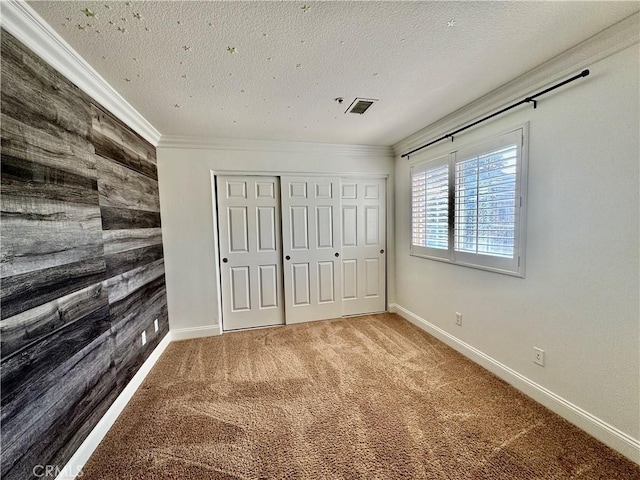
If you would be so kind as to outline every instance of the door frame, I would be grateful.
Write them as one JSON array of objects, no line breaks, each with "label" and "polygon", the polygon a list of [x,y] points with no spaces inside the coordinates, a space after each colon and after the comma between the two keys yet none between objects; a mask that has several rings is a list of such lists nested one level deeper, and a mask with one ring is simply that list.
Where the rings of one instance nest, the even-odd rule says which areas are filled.
[{"label": "door frame", "polygon": [[[218,211],[216,181],[217,176],[273,176],[277,177],[288,176],[308,176],[342,178],[360,178],[385,179],[386,202],[385,223],[385,241],[387,254],[384,258],[385,264],[385,309],[389,312],[389,267],[388,257],[395,250],[390,240],[391,236],[389,230],[390,226],[389,213],[393,207],[393,198],[391,190],[390,179],[394,177],[390,174],[378,174],[351,172],[337,173],[275,170],[277,171],[258,170],[254,171],[222,169],[218,170],[210,169],[210,176],[213,236],[214,242],[214,261],[216,288],[216,296],[218,320],[220,334],[225,334],[222,307],[221,274],[218,220]],[[254,327],[258,328],[272,328],[270,327]],[[280,238],[282,243],[282,230]],[[287,325],[285,312],[285,325]]]}]

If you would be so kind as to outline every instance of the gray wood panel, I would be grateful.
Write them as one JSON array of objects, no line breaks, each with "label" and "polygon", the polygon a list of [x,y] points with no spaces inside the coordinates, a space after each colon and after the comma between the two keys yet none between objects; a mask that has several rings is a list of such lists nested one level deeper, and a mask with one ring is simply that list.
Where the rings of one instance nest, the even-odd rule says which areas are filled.
[{"label": "gray wood panel", "polygon": [[120,208],[113,208],[101,206],[102,222],[102,226],[103,230],[137,229],[143,228],[160,228],[160,212],[155,212],[140,210]]},{"label": "gray wood panel", "polygon": [[103,231],[104,250],[105,255],[111,255],[136,249],[162,244],[161,228],[131,229],[126,230],[107,230]]},{"label": "gray wood panel", "polygon": [[103,244],[100,211],[98,206],[64,202],[51,201],[45,198],[17,197],[3,194],[0,203],[0,218],[2,225],[0,236],[2,244],[2,252],[0,256],[0,277],[15,275],[99,257],[103,254]]},{"label": "gray wood panel", "polygon": [[[1,409],[3,447],[2,464],[3,478],[14,479],[33,478],[32,467],[39,464],[55,464],[62,468],[70,456],[66,455],[62,458],[57,454],[61,449],[75,450],[98,420],[95,414],[103,414],[108,404],[101,407],[101,399],[105,399],[110,405],[115,398],[116,381],[115,370],[112,360],[113,343],[110,331],[106,332],[38,382],[32,384]],[[82,437],[73,435],[83,429]],[[92,418],[94,423],[86,423],[87,418]]]},{"label": "gray wood panel", "polygon": [[79,319],[74,321],[15,352],[3,360],[1,385],[2,391],[2,407],[10,402],[23,391],[27,390],[31,385],[38,382],[70,357],[84,348],[110,328],[110,312],[108,303],[106,301],[98,309]]},{"label": "gray wood panel", "polygon": [[129,295],[146,284],[164,275],[164,263],[163,258],[128,271],[108,279],[104,282],[104,286],[107,292],[110,304],[112,305]]},{"label": "gray wood panel", "polygon": [[98,121],[94,118],[93,142],[96,154],[114,161],[124,166],[139,172],[153,179],[157,180],[157,166],[147,158],[147,152],[136,151],[136,149],[123,145],[116,140],[108,136],[108,134],[103,133],[104,122]]},{"label": "gray wood panel", "polygon": [[158,212],[160,211],[158,188],[158,182],[140,173],[111,160],[96,155],[99,181],[98,185],[100,196],[100,205],[105,207],[126,208]]},{"label": "gray wood panel", "polygon": [[[33,465],[56,465],[61,469],[167,332],[168,324],[155,149],[36,56],[3,29],[1,62],[2,148],[0,206],[2,225],[0,233],[0,296],[2,317],[0,324],[2,354],[0,411],[3,479],[33,478]],[[142,347],[139,334],[145,331],[148,342]],[[157,317],[160,327],[157,333],[152,324]]]},{"label": "gray wood panel", "polygon": [[[94,103],[91,107],[92,121],[92,134],[94,138],[107,138],[114,142],[120,150],[125,151],[130,155],[141,160],[145,160],[151,164],[156,165],[156,150],[152,145],[130,129],[122,122],[116,118],[100,106]],[[133,164],[131,168],[143,172],[146,167],[142,166],[137,168]],[[118,161],[118,158],[111,157],[110,155],[103,155],[113,160]],[[98,139],[94,143],[101,143]]]},{"label": "gray wood panel", "polygon": [[18,121],[23,121],[36,128],[48,133],[56,135],[62,130],[86,139],[91,136],[91,106],[88,96],[36,55],[24,47],[13,37],[3,31],[1,53],[2,82],[1,107],[3,113]]},{"label": "gray wood panel", "polygon": [[98,204],[98,189],[94,171],[89,175],[81,175],[62,168],[54,167],[20,158],[11,156],[3,152],[0,168],[2,176],[2,194],[10,197],[29,198],[45,198],[51,201],[85,204],[94,206]]},{"label": "gray wood panel", "polygon": [[105,256],[106,264],[106,275],[110,277],[118,275],[123,272],[131,270],[163,258],[163,251],[162,244],[159,244],[150,246],[126,251]]},{"label": "gray wood panel", "polygon": [[43,166],[63,169],[71,173],[96,180],[96,167],[93,149],[89,142],[84,138],[63,130],[53,133],[47,132],[15,119],[3,112],[1,117],[2,147],[2,157],[9,156],[38,163]]},{"label": "gray wood panel", "polygon": [[108,304],[108,295],[100,282],[85,288],[55,299],[49,302],[0,321],[1,354],[4,358],[66,325],[80,320],[101,307]]},{"label": "gray wood panel", "polygon": [[2,303],[2,309],[1,314],[3,319],[33,308],[73,292],[102,281],[106,270],[104,256],[51,268],[46,268],[24,274],[10,276],[2,279],[0,283],[0,299]]}]

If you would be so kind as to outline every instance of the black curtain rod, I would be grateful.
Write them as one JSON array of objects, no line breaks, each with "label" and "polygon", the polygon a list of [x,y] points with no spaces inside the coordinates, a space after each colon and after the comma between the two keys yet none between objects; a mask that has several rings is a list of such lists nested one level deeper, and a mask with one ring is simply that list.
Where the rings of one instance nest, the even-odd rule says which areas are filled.
[{"label": "black curtain rod", "polygon": [[455,135],[472,127],[525,103],[533,103],[534,108],[537,108],[537,103],[536,98],[576,80],[589,75],[589,70],[585,69],[580,73],[535,94],[527,97],[522,100],[500,110],[463,127],[456,130],[430,142],[401,155],[401,158],[407,157],[416,152],[430,146],[443,140],[449,138],[453,141]]}]

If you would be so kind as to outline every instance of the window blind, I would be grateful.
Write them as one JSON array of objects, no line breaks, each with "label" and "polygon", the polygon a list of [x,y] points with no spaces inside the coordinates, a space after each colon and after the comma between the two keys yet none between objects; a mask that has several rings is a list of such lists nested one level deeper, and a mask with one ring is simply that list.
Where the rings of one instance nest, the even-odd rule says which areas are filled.
[{"label": "window blind", "polygon": [[411,167],[411,254],[440,260],[522,276],[524,270],[521,260],[524,249],[524,226],[523,209],[526,191],[526,158],[523,154],[526,126],[427,162],[416,164]]}]

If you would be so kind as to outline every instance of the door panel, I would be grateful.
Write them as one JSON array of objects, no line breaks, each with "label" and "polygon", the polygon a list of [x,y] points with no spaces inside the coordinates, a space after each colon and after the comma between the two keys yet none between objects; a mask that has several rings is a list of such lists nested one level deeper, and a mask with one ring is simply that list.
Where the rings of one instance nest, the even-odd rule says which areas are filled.
[{"label": "door panel", "polygon": [[379,287],[379,281],[380,263],[379,259],[375,258],[369,258],[365,260],[365,273],[366,283],[365,298],[368,298],[380,296],[381,294]]},{"label": "door panel", "polygon": [[229,207],[227,217],[229,225],[229,248],[230,252],[248,252],[248,234],[247,211],[247,207]]},{"label": "door panel", "polygon": [[275,252],[277,248],[276,241],[276,233],[280,226],[276,224],[276,214],[275,207],[257,207],[258,231],[258,250],[262,252]]},{"label": "door panel", "polygon": [[309,267],[309,263],[300,263],[298,264],[292,264],[292,274],[293,280],[292,284],[293,288],[293,306],[305,306],[310,304],[310,288]]},{"label": "door panel", "polygon": [[220,252],[221,292],[224,330],[231,330],[281,324],[284,323],[284,308],[282,286],[282,266],[280,242],[280,207],[279,182],[277,177],[262,177],[218,176],[216,180]]},{"label": "door panel", "polygon": [[317,249],[326,248],[333,248],[334,245],[333,240],[333,211],[331,206],[318,206],[316,209],[316,216],[317,224],[316,228],[317,232]]},{"label": "door panel", "polygon": [[280,281],[278,277],[278,270],[277,265],[259,265],[259,290],[260,306],[262,309],[271,308],[278,308],[278,288]]},{"label": "door panel", "polygon": [[364,217],[365,224],[364,228],[365,232],[365,238],[364,243],[367,246],[379,246],[380,244],[379,238],[380,232],[380,221],[379,208],[376,206],[365,206],[364,209],[365,212]]},{"label": "door panel", "polygon": [[327,262],[318,262],[318,302],[320,303],[335,302],[334,270],[334,261],[329,261]]},{"label": "door panel", "polygon": [[342,265],[343,273],[343,299],[353,299],[357,298],[357,260],[353,259],[349,260],[344,260]]},{"label": "door panel", "polygon": [[284,275],[286,322],[292,323],[340,317],[342,313],[341,287],[342,281],[339,259],[340,231],[340,182],[338,178],[322,177],[282,177],[283,251],[285,266]]},{"label": "door panel", "polygon": [[231,279],[232,311],[236,312],[250,310],[251,308],[250,301],[251,291],[249,279],[249,266],[244,266],[242,267],[230,267]]},{"label": "door panel", "polygon": [[308,239],[309,235],[308,228],[308,214],[307,216],[308,206],[294,206],[289,208],[290,214],[290,235],[286,236],[291,238],[290,243],[291,249],[307,250],[309,246]]},{"label": "door panel", "polygon": [[386,264],[385,260],[386,196],[386,184],[384,179],[342,179],[341,194],[341,223],[343,230],[341,237],[343,287],[342,292],[343,315],[352,315],[384,311],[386,306],[385,297],[385,274]]}]

